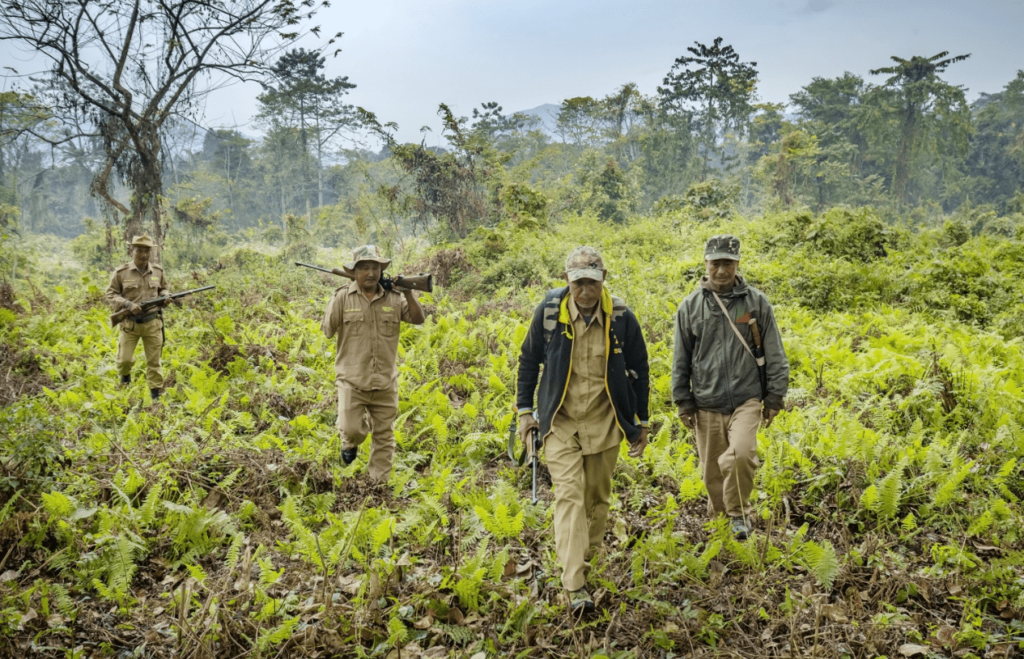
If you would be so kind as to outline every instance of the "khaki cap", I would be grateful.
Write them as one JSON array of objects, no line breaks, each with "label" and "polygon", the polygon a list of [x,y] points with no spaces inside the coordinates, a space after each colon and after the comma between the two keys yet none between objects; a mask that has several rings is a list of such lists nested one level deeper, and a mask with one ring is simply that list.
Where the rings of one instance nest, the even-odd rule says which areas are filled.
[{"label": "khaki cap", "polygon": [[344,265],[347,270],[354,270],[356,265],[362,261],[372,261],[382,264],[382,270],[386,269],[391,263],[391,259],[382,257],[379,248],[375,245],[364,245],[354,249],[353,254],[352,261]]},{"label": "khaki cap", "polygon": [[130,244],[134,247],[139,246],[149,247],[151,248],[156,247],[156,245],[152,238],[145,234],[134,236]]}]

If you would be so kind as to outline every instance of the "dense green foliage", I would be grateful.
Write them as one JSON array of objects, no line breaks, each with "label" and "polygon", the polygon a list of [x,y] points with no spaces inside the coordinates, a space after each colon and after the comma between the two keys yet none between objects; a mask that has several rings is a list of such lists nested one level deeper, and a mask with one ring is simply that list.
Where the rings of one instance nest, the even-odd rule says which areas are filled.
[{"label": "dense green foliage", "polygon": [[[1016,235],[992,232],[974,236],[965,221],[921,232],[889,226],[869,209],[694,220],[690,205],[619,226],[588,215],[546,227],[510,218],[454,244],[400,254],[395,270],[432,270],[445,287],[423,298],[430,314],[425,326],[403,328],[396,468],[386,488],[370,489],[363,474],[366,446],[353,467],[340,467],[333,385],[333,343],[319,334],[319,317],[336,280],[290,267],[286,251],[302,244],[301,226],[279,257],[243,247],[223,253],[214,268],[168,273],[176,290],[213,282],[218,291],[170,311],[164,359],[170,378],[164,400],[150,406],[141,379],[120,390],[113,364],[115,337],[100,299],[106,272],[44,266],[48,294],[26,288],[0,312],[4,397],[0,415],[0,550],[0,646],[19,647],[101,649],[116,653],[144,644],[153,656],[333,651],[344,656],[523,656],[697,656],[727,649],[742,655],[893,656],[907,643],[935,656],[1002,656],[1024,636],[1024,563],[1021,555],[1024,357],[1021,352],[1024,248]],[[592,581],[601,615],[576,626],[566,616],[554,562],[549,490],[536,508],[523,496],[530,481],[504,458],[518,352],[530,311],[546,287],[556,285],[566,252],[583,241],[604,251],[611,291],[627,300],[641,320],[651,353],[653,443],[642,459],[619,458],[605,552],[597,558]],[[706,522],[697,456],[669,401],[672,312],[701,275],[703,239],[726,229],[744,239],[743,273],[774,301],[793,373],[787,409],[759,438],[758,533],[738,544],[722,524]],[[319,252],[322,262],[341,262],[342,252]]]}]

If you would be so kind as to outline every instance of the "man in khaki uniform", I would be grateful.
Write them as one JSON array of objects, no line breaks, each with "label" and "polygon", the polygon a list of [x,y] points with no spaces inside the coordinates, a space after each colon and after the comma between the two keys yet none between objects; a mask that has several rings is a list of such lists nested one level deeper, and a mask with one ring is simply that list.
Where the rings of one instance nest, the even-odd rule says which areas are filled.
[{"label": "man in khaki uniform", "polygon": [[[606,274],[601,256],[595,248],[584,246],[570,252],[563,275],[569,286],[549,291],[536,311],[520,354],[517,405],[520,437],[527,444],[532,430],[537,427],[544,440],[546,460],[554,485],[555,501],[554,526],[556,553],[563,570],[562,583],[569,593],[571,611],[577,615],[595,610],[586,586],[590,558],[601,547],[608,515],[612,477],[623,438],[630,442],[629,456],[641,457],[647,443],[649,377],[646,346],[638,320],[621,299],[612,296],[603,286]],[[533,401],[542,363],[545,371],[537,393],[536,416]]]},{"label": "man in khaki uniform", "polygon": [[141,338],[147,365],[146,377],[152,398],[155,402],[160,396],[164,381],[161,366],[161,357],[163,341],[163,323],[160,310],[156,308],[144,313],[139,303],[170,294],[163,268],[158,264],[150,263],[151,250],[156,245],[148,235],[135,236],[131,242],[132,260],[116,269],[111,278],[106,294],[106,299],[114,312],[130,308],[133,314],[120,323],[119,337],[116,364],[123,385],[130,384],[135,349]]},{"label": "man in khaki uniform", "polygon": [[[735,236],[724,234],[710,238],[705,245],[706,276],[702,278],[698,288],[680,304],[676,314],[672,378],[673,396],[682,423],[695,434],[710,514],[730,516],[733,532],[738,539],[745,540],[751,531],[751,497],[758,460],[756,435],[759,424],[770,425],[781,409],[788,388],[789,366],[771,304],[763,293],[748,284],[737,272],[740,256],[740,241]],[[764,358],[757,357],[754,326],[763,343]],[[763,385],[759,369],[762,363],[766,372]]]},{"label": "man in khaki uniform", "polygon": [[387,292],[380,283],[382,273],[390,263],[373,244],[354,249],[352,261],[344,266],[356,276],[352,283],[337,289],[328,304],[320,327],[327,338],[336,337],[336,354],[335,369],[338,392],[338,428],[342,437],[342,461],[347,465],[352,463],[368,433],[372,433],[368,470],[369,477],[376,482],[386,482],[390,474],[395,446],[392,427],[398,411],[398,380],[397,353],[401,322],[421,325],[426,318],[414,291],[395,286]]}]

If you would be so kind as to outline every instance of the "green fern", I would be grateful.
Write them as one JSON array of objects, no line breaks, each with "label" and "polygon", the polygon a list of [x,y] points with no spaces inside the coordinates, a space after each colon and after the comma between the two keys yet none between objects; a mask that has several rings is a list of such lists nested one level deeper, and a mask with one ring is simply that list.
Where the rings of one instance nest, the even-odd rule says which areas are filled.
[{"label": "green fern", "polygon": [[238,563],[245,538],[244,534],[240,533],[236,533],[227,551],[225,559],[226,566],[229,573],[232,572]]},{"label": "green fern", "polygon": [[809,540],[803,547],[802,552],[807,566],[819,584],[827,591],[831,591],[836,577],[839,571],[839,562],[833,546],[829,541],[824,541],[820,544]]},{"label": "green fern", "polygon": [[901,528],[904,534],[908,534],[912,532],[918,528],[917,521],[912,511],[901,521]]},{"label": "green fern", "polygon": [[139,517],[140,523],[144,526],[150,526],[156,521],[159,504],[161,500],[162,490],[162,483],[156,483],[149,490],[139,511]]},{"label": "green fern", "polygon": [[71,498],[58,490],[50,493],[43,493],[41,496],[44,509],[53,517],[60,519],[66,518],[72,514],[77,508],[77,503]]},{"label": "green fern", "polygon": [[933,505],[937,508],[943,508],[952,503],[958,489],[975,465],[973,460],[963,465],[949,477],[945,481],[938,489],[933,498]]},{"label": "green fern", "polygon": [[461,626],[435,622],[434,628],[443,633],[451,639],[454,644],[461,645],[466,645],[476,640],[476,634],[472,629]]},{"label": "green fern", "polygon": [[523,531],[525,510],[521,510],[516,514],[512,514],[509,507],[502,502],[494,506],[494,513],[490,512],[480,505],[473,508],[486,530],[497,538],[502,539],[520,536]]},{"label": "green fern", "polygon": [[393,648],[400,648],[409,642],[410,632],[401,619],[396,615],[390,618],[388,625],[389,636],[386,643]]},{"label": "green fern", "polygon": [[287,641],[292,637],[300,622],[300,616],[296,616],[285,620],[278,626],[261,632],[257,640],[257,646],[261,652],[267,652],[272,646],[276,646]]},{"label": "green fern", "polygon": [[878,487],[878,497],[874,509],[881,519],[893,519],[898,512],[902,493],[902,482],[903,462],[901,461],[881,482]]}]

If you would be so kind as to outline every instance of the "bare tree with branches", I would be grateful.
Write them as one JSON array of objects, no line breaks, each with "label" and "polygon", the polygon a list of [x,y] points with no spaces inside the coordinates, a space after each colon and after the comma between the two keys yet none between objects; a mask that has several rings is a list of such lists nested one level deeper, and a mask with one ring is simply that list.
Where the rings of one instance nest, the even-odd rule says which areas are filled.
[{"label": "bare tree with branches", "polygon": [[[18,42],[50,59],[47,99],[55,116],[63,120],[64,134],[45,136],[53,144],[69,140],[88,132],[102,138],[107,158],[93,179],[91,191],[121,216],[126,237],[141,232],[148,219],[158,243],[163,235],[159,211],[162,184],[161,129],[171,114],[196,114],[204,95],[235,80],[257,80],[265,70],[269,59],[299,39],[299,24],[312,18],[318,8],[314,0],[9,0],[0,0],[0,39]],[[127,204],[113,197],[110,179],[115,172],[133,193]],[[318,26],[309,30],[319,35]]]}]

